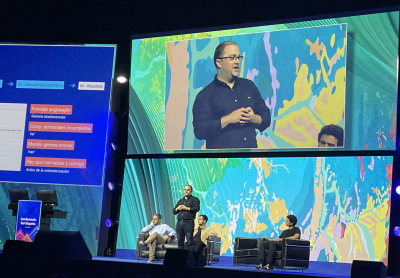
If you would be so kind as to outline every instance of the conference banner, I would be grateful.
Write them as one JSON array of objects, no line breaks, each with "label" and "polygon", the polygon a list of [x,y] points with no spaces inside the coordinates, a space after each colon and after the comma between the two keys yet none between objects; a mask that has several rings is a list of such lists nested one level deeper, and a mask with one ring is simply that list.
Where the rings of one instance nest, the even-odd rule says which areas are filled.
[{"label": "conference banner", "polygon": [[19,240],[29,242],[33,242],[36,235],[39,230],[40,226],[40,219],[42,202],[34,200],[20,200],[18,204],[18,208],[16,228],[15,240]]}]

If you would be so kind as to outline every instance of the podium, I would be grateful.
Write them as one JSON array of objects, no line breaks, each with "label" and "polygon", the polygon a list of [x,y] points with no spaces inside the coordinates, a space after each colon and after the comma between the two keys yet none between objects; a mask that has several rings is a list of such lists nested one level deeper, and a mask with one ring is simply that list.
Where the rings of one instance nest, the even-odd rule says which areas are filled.
[{"label": "podium", "polygon": [[[55,210],[53,206],[46,206],[45,203],[42,207],[40,225],[40,230],[43,231],[49,231],[50,229],[51,219],[53,218],[62,219],[66,219],[66,217],[68,212],[63,211],[56,209]],[[18,203],[11,203],[8,205],[8,209],[12,210],[12,216],[17,216],[18,207]]]},{"label": "podium", "polygon": [[[58,209],[54,209],[55,206],[58,206],[58,202],[56,192],[55,190],[36,190],[37,199],[42,201],[42,205],[40,225],[40,230],[45,231],[49,231],[52,218],[62,219],[66,219],[67,213],[69,213]],[[11,203],[8,205],[8,209],[12,210],[12,216],[17,216],[18,207],[18,203],[19,199],[29,199],[28,194],[26,190],[9,190]],[[26,193],[22,194],[21,195],[21,191],[26,191]],[[16,192],[17,194],[12,194]],[[15,197],[14,195],[19,195]]]}]

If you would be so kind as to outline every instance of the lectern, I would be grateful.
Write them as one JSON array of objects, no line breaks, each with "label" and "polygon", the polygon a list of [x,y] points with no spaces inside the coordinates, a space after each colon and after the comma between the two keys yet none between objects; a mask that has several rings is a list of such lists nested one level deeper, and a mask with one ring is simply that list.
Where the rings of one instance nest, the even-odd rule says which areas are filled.
[{"label": "lectern", "polygon": [[[40,230],[45,231],[50,231],[51,218],[66,219],[67,212],[56,209],[54,207],[58,206],[58,201],[57,197],[56,190],[36,190],[37,201],[38,200],[42,201],[42,205],[40,225]],[[12,210],[12,216],[17,216],[18,206],[18,200],[29,200],[28,190],[13,189],[9,189],[10,203],[8,206],[8,209]]]},{"label": "lectern", "polygon": [[12,216],[17,216],[18,205],[18,201],[21,200],[29,200],[29,195],[27,190],[25,189],[9,189],[8,192],[9,192],[10,204],[8,205],[8,209],[12,210]]},{"label": "lectern", "polygon": [[36,192],[37,200],[41,200],[42,202],[42,206],[40,226],[40,230],[43,231],[49,231],[50,229],[51,219],[53,218],[66,219],[67,212],[62,211],[57,209],[54,209],[54,207],[58,206],[58,201],[57,197],[56,190],[36,190]]}]

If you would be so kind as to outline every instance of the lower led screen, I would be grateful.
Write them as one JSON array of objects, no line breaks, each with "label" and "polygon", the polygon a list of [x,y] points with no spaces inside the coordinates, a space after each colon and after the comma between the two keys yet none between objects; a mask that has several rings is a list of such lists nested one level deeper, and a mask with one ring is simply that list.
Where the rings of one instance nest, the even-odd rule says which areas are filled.
[{"label": "lower led screen", "polygon": [[184,185],[189,184],[194,188],[193,195],[200,199],[201,207],[199,214],[206,214],[209,219],[207,224],[213,228],[222,239],[221,256],[232,256],[235,237],[278,237],[285,228],[285,221],[288,214],[296,214],[298,221],[297,225],[302,231],[301,238],[311,241],[310,261],[341,262],[350,263],[354,260],[382,261],[387,265],[388,249],[388,236],[392,180],[393,158],[389,156],[375,157],[245,158],[199,159],[159,159],[127,160],[126,165],[121,206],[117,249],[136,249],[136,238],[141,229],[150,223],[153,213],[162,214],[162,222],[174,228],[176,222],[172,210],[177,201],[184,196],[183,191]]},{"label": "lower led screen", "polygon": [[[229,151],[248,148],[280,151],[313,150],[323,146],[318,135],[324,126],[333,125],[340,130],[333,135],[338,142],[327,146],[338,147],[337,150],[395,150],[399,31],[399,15],[397,11],[300,21],[261,26],[230,29],[199,30],[195,32],[147,37],[135,37],[132,41],[132,53],[130,87],[128,154],[141,154],[187,152],[210,152],[209,148]],[[217,71],[214,62],[214,52],[217,45],[225,41],[234,41],[239,49],[238,54],[243,57],[237,67],[238,76],[249,80],[260,93],[231,99],[225,98],[217,102],[213,96],[219,94],[220,90],[211,97],[207,95],[208,104],[199,106],[196,102],[203,89],[214,80]],[[246,134],[240,133],[242,127],[237,122],[224,128],[233,129],[232,136],[219,136],[225,132],[217,122],[236,109],[252,107],[256,94],[270,110],[271,122],[267,127],[256,126]],[[196,124],[199,118],[207,119],[207,124],[196,132]]]}]

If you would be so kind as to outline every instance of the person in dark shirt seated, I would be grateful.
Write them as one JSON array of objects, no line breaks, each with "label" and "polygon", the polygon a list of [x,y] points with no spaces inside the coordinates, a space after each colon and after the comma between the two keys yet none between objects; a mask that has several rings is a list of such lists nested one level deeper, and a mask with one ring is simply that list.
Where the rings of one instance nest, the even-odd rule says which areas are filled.
[{"label": "person in dark shirt seated", "polygon": [[195,250],[196,252],[200,252],[204,249],[203,248],[207,246],[207,241],[209,236],[217,236],[217,233],[210,227],[206,226],[207,220],[208,222],[208,217],[205,215],[200,215],[198,219],[198,228],[194,230],[194,235],[193,235],[195,243]]},{"label": "person in dark shirt seated", "polygon": [[[297,220],[296,216],[292,215],[288,215],[286,221],[286,225],[288,229],[283,231],[280,236],[276,239],[267,238],[263,237],[259,244],[259,253],[260,265],[254,268],[260,270],[273,270],[273,261],[275,257],[276,250],[282,250],[282,244],[281,242],[283,238],[292,239],[300,239],[301,235],[300,229],[296,226]],[[269,250],[268,257],[266,263],[265,252],[266,248]]]},{"label": "person in dark shirt seated", "polygon": [[200,200],[196,197],[192,196],[192,191],[193,189],[191,185],[186,185],[184,188],[184,192],[185,196],[179,200],[173,210],[173,215],[178,215],[177,219],[176,232],[178,240],[178,249],[184,249],[184,241],[186,236],[190,251],[195,251],[195,245],[193,237],[194,227],[194,219],[196,218],[196,214],[200,209]]},{"label": "person in dark shirt seated", "polygon": [[257,148],[256,133],[256,129],[262,132],[270,126],[271,120],[271,116],[270,111],[263,100],[260,92],[251,80],[245,79],[239,77],[239,69],[240,61],[244,58],[240,54],[238,46],[235,42],[229,41],[224,41],[217,46],[214,55],[214,62],[217,72],[213,81],[197,94],[192,110],[193,114],[193,125],[195,137],[200,140],[206,140],[206,149],[213,149],[242,148]]}]

